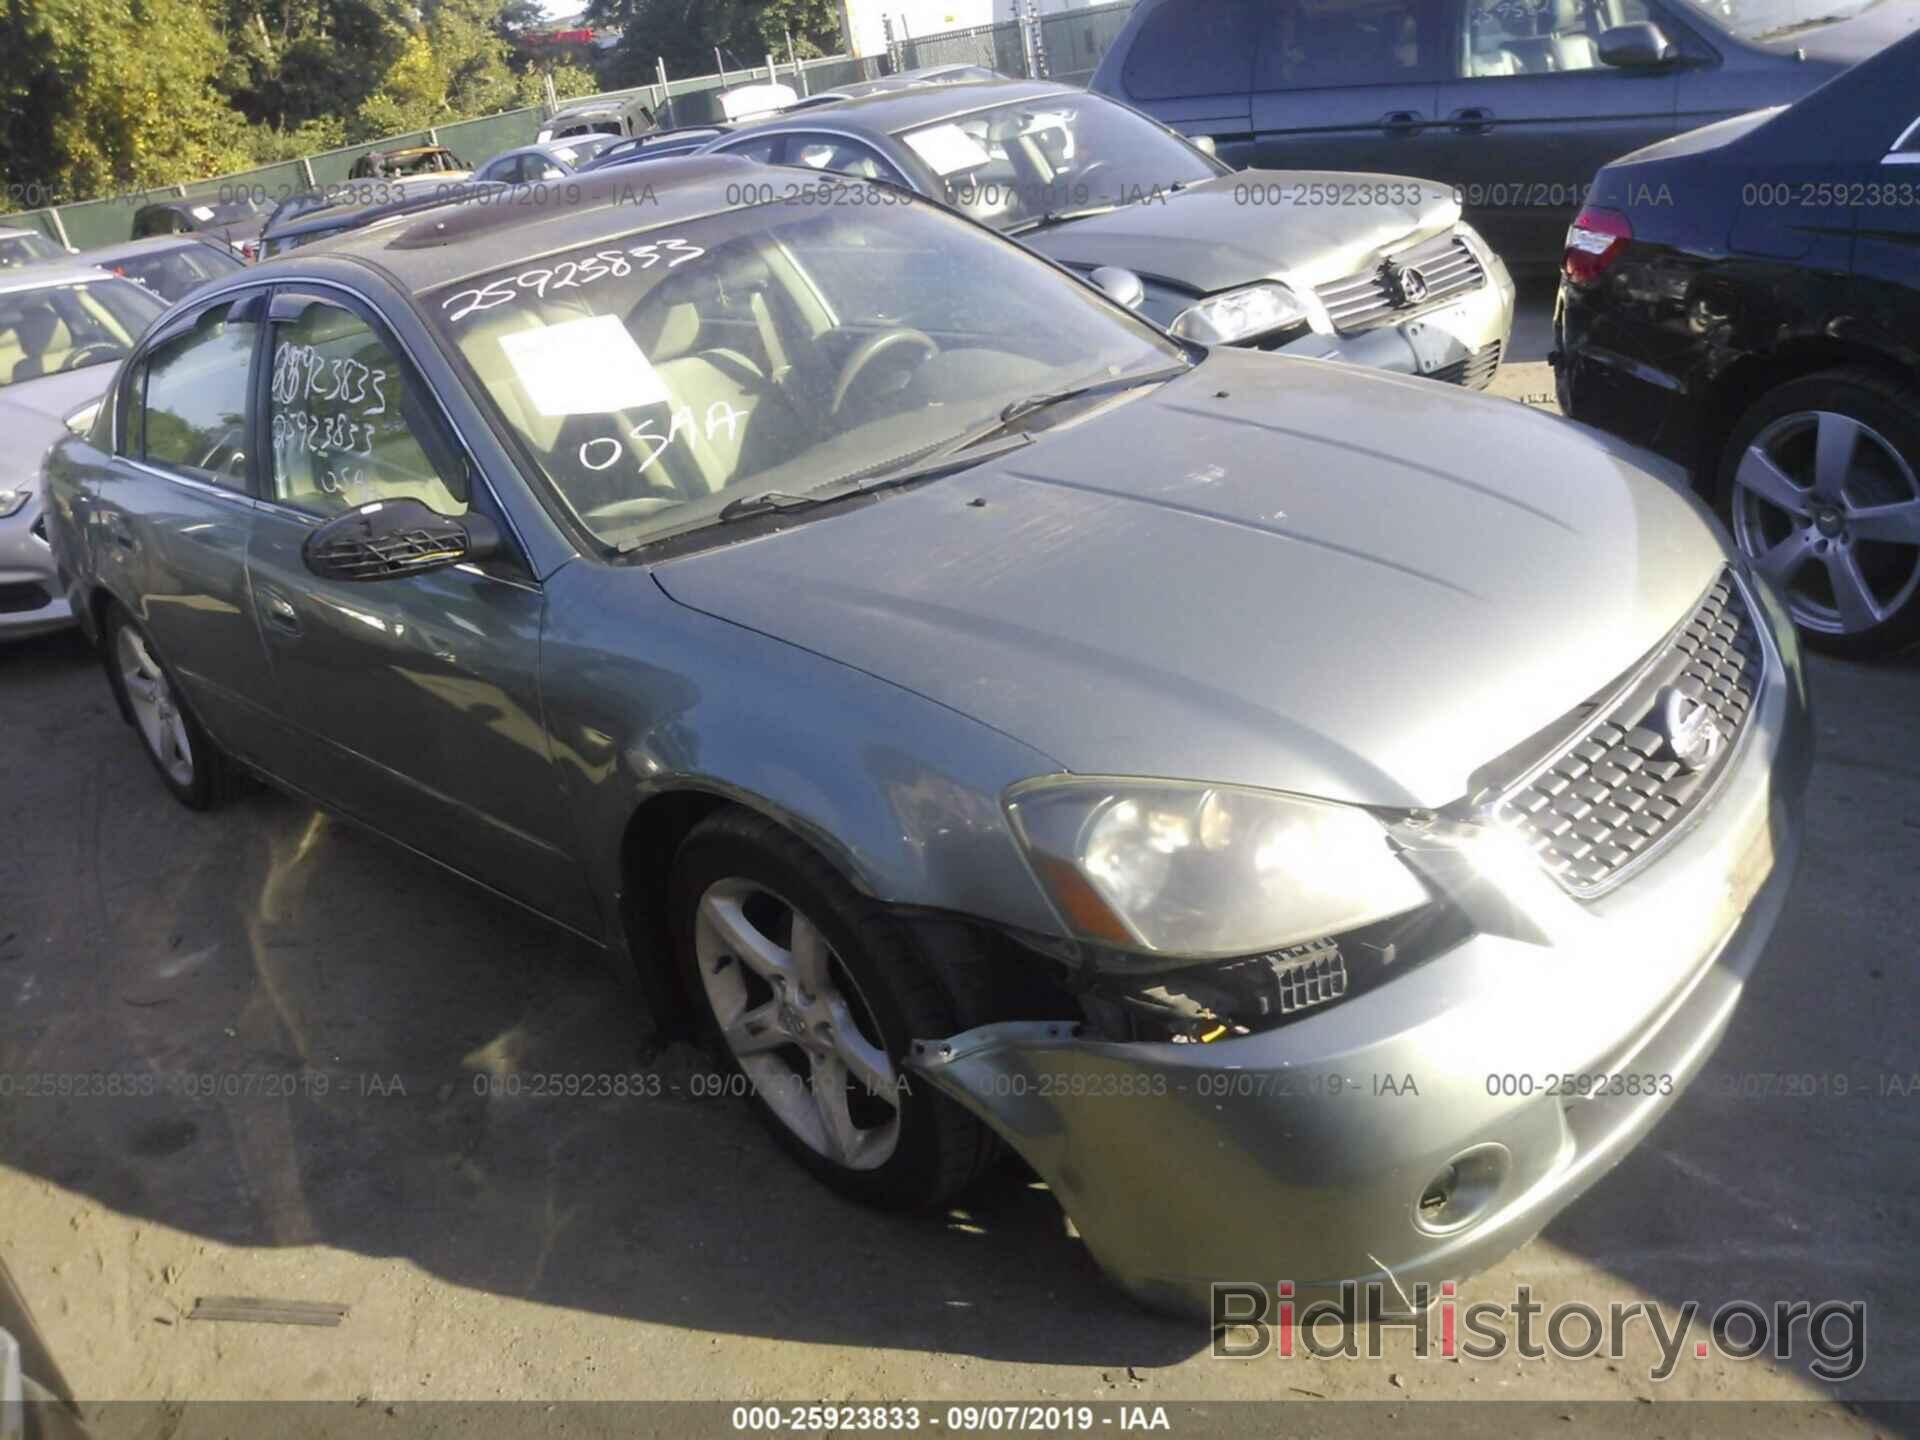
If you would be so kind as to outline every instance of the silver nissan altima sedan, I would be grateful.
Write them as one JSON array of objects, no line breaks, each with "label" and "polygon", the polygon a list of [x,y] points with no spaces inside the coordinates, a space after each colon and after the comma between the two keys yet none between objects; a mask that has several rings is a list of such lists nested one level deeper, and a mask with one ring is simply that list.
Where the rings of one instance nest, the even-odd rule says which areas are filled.
[{"label": "silver nissan altima sedan", "polygon": [[846,1194],[888,1208],[939,1204],[1012,1147],[1040,1172],[1111,1276],[1150,1304],[1205,1309],[1213,1281],[1291,1282],[1295,1295],[1390,1278],[1396,1294],[1480,1269],[1536,1232],[1652,1127],[1712,1051],[1777,918],[1799,846],[1810,737],[1800,655],[1778,598],[1734,559],[1716,522],[1641,453],[1506,402],[1340,365],[1178,342],[1049,262],[929,203],[853,180],[805,205],[735,205],[747,163],[715,156],[584,178],[565,204],[445,206],[253,268],[178,305],[141,341],[93,428],[52,454],[53,533],[63,584],[164,783],[189,806],[213,805],[242,769],[326,805],[595,941],[633,968],[657,1017],[689,1016],[797,1161]]}]

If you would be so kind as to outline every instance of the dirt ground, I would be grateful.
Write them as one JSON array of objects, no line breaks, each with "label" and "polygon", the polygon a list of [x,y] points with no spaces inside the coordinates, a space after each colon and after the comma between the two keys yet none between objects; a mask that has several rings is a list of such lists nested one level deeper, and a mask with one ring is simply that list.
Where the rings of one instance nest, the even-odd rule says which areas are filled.
[{"label": "dirt ground", "polygon": [[[569,1096],[564,1078],[639,1072],[643,1021],[597,956],[513,909],[294,801],[261,791],[210,817],[180,810],[161,789],[83,646],[58,638],[0,652],[0,1074],[141,1077],[158,1093],[0,1097],[0,1244],[75,1389],[87,1400],[367,1400],[382,1411],[429,1399],[958,1400],[1111,1401],[1371,1399],[1389,1406],[1430,1399],[1852,1401],[1919,1394],[1920,992],[1914,984],[1920,862],[1920,656],[1877,667],[1813,665],[1820,743],[1805,864],[1776,940],[1709,1071],[1626,1162],[1531,1244],[1466,1287],[1464,1296],[1610,1301],[1862,1300],[1868,1359],[1859,1378],[1836,1388],[1792,1358],[1685,1357],[1663,1382],[1644,1327],[1622,1359],[1421,1359],[1397,1330],[1379,1360],[1214,1359],[1203,1326],[1145,1315],[1102,1281],[1045,1190],[1012,1171],[950,1216],[881,1218],[837,1201],[782,1158],[741,1103],[699,1095],[701,1069],[679,1051],[645,1061],[664,1081],[656,1098]],[[335,1328],[189,1321],[198,1297],[263,1296],[350,1306]],[[1745,1405],[1736,1413],[1746,1433],[1889,1433],[1867,1417]],[[1536,300],[1523,317],[1501,393],[1546,398],[1545,313]],[[1825,1077],[1795,1094],[1749,1076]],[[493,1076],[521,1076],[523,1093],[494,1093]]]}]

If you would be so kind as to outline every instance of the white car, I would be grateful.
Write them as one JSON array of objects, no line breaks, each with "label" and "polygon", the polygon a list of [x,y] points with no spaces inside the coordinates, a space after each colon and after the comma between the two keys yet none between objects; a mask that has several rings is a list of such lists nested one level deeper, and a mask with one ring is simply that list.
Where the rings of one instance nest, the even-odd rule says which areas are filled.
[{"label": "white car", "polygon": [[44,263],[0,270],[0,434],[6,437],[0,452],[0,642],[53,631],[74,621],[56,574],[43,511],[42,462],[50,446],[70,429],[84,429],[132,345],[165,307],[162,301],[141,285],[91,266]]}]

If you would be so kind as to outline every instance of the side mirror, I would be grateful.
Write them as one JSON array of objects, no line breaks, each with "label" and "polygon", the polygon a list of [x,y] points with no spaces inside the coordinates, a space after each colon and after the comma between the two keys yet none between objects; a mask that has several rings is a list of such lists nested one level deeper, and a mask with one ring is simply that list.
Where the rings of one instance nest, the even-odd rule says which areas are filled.
[{"label": "side mirror", "polygon": [[1187,137],[1193,145],[1208,155],[1217,157],[1217,146],[1213,136],[1209,135]]},{"label": "side mirror", "polygon": [[1137,309],[1145,295],[1144,285],[1140,277],[1131,270],[1110,266],[1099,266],[1090,273],[1090,281],[1111,298],[1129,309]]},{"label": "side mirror", "polygon": [[1661,65],[1679,58],[1679,49],[1670,42],[1658,26],[1649,22],[1636,22],[1608,28],[1600,36],[1597,43],[1599,57],[1605,65],[1622,68],[1645,68]]},{"label": "side mirror", "polygon": [[501,542],[497,526],[486,516],[475,513],[451,518],[436,512],[417,499],[409,497],[368,503],[329,520],[309,535],[302,548],[306,568],[322,578],[341,581],[366,581],[402,577],[483,559],[498,552]]}]

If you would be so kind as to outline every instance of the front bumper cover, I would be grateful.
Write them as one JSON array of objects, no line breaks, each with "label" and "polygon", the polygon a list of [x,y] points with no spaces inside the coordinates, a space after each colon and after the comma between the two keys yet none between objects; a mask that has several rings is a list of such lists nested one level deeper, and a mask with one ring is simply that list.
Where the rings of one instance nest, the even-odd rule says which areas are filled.
[{"label": "front bumper cover", "polygon": [[[1780,914],[1797,860],[1812,736],[1798,648],[1782,607],[1756,586],[1769,643],[1769,673],[1748,723],[1752,729],[1710,805],[1632,881],[1593,901],[1576,900],[1526,855],[1454,851],[1449,887],[1479,933],[1391,983],[1279,1029],[1205,1046],[1082,1039],[1067,1023],[1002,1023],[915,1045],[910,1068],[992,1126],[1048,1182],[1096,1259],[1122,1287],[1153,1307],[1205,1315],[1213,1282],[1292,1283],[1298,1297],[1335,1296],[1342,1281],[1379,1282],[1389,1302],[1484,1268],[1525,1242],[1621,1158],[1659,1118],[1711,1055]],[[1467,1156],[1481,1192],[1470,1214],[1436,1223],[1420,1203],[1434,1179]],[[1648,1091],[1590,1098],[1550,1093],[1558,1076],[1654,1076]]]}]

